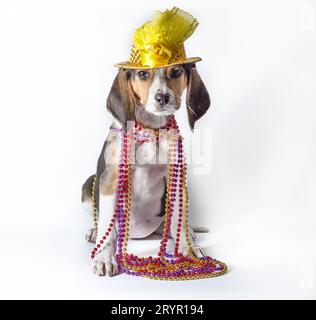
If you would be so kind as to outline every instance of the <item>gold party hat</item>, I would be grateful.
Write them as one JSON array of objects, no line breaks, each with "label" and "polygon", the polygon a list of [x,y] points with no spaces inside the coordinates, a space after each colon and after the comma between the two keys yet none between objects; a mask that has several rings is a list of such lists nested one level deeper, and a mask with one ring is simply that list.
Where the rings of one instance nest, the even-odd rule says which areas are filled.
[{"label": "gold party hat", "polygon": [[175,7],[170,10],[167,10],[163,12],[157,11],[154,15],[151,21],[146,22],[138,29],[133,33],[133,41],[129,61],[115,64],[116,67],[131,69],[145,69],[165,67],[178,64],[192,63],[202,60],[198,57],[187,58],[185,52],[184,45],[184,41],[188,39],[193,33],[198,25],[197,20],[190,14],[178,8]]}]

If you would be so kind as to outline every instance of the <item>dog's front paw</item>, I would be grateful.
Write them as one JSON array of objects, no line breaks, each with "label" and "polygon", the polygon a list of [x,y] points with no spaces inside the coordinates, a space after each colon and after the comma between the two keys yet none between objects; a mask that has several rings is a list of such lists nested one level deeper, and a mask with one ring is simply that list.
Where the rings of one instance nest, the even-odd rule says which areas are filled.
[{"label": "dog's front paw", "polygon": [[208,256],[207,255],[204,249],[198,246],[192,246],[193,254],[194,252],[195,257],[199,258],[204,257]]},{"label": "dog's front paw", "polygon": [[92,243],[96,243],[97,233],[97,228],[93,228],[89,230],[86,235],[85,238],[88,242]]},{"label": "dog's front paw", "polygon": [[[207,256],[207,255],[204,249],[198,246],[194,243],[190,245],[191,246],[194,256],[199,258]],[[183,244],[180,244],[178,251],[179,252],[183,255],[185,256],[189,255],[189,249],[187,244],[185,243],[181,243]]]},{"label": "dog's front paw", "polygon": [[110,277],[115,275],[119,273],[118,266],[114,256],[110,253],[105,251],[107,250],[106,249],[97,254],[93,260],[93,273],[99,276],[108,276]]}]

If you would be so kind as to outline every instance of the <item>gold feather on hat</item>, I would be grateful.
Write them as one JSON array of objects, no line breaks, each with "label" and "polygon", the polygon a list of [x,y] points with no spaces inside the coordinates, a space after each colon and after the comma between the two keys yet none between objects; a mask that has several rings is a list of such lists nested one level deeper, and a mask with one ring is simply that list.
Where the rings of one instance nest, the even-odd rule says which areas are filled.
[{"label": "gold feather on hat", "polygon": [[197,19],[188,13],[175,7],[173,9],[164,11],[165,12],[156,11],[151,21],[145,23],[140,28],[136,30],[133,36],[133,42],[136,47],[140,48],[149,44],[160,44],[165,45],[168,49],[173,50],[175,49],[192,35],[198,25]]}]

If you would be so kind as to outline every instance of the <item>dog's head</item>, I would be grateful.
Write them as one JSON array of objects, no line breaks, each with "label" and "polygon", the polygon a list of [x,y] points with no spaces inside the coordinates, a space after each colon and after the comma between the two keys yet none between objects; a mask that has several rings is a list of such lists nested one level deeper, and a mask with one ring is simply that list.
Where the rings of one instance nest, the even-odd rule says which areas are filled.
[{"label": "dog's head", "polygon": [[125,129],[127,121],[132,121],[137,119],[139,112],[136,112],[137,107],[141,112],[146,112],[146,114],[155,118],[166,117],[175,113],[180,107],[182,94],[185,88],[187,88],[186,104],[189,123],[192,130],[193,130],[195,122],[203,116],[210,106],[210,98],[207,90],[197,71],[195,64],[182,64],[163,68],[151,69],[120,69],[114,81],[107,100],[107,108],[112,114],[121,124]]}]

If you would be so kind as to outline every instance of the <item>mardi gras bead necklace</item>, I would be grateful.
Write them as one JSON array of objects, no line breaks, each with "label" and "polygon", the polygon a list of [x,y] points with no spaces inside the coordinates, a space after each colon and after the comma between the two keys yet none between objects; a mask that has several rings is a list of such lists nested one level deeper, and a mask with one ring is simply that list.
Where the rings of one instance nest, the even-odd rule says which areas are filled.
[{"label": "mardi gras bead necklace", "polygon": [[[139,257],[127,252],[127,247],[129,236],[129,225],[131,206],[131,169],[132,165],[130,159],[132,141],[139,143],[158,142],[161,138],[161,131],[156,130],[144,129],[140,123],[136,121],[130,130],[126,132],[120,129],[115,129],[121,134],[121,149],[115,210],[112,218],[104,235],[91,252],[92,259],[100,252],[107,249],[103,246],[116,223],[118,236],[116,259],[121,273],[161,280],[184,280],[214,277],[222,275],[227,271],[227,265],[208,256],[199,258],[195,256],[189,239],[188,216],[187,165],[185,159],[183,147],[183,140],[181,136],[175,118],[171,117],[163,131],[166,135],[168,140],[168,168],[164,223],[164,229],[157,257]],[[177,215],[177,229],[173,253],[167,253],[168,236],[173,215]],[[95,179],[92,188],[93,212],[93,219],[94,227],[98,228],[95,194]],[[179,250],[180,238],[184,236],[188,250],[188,254],[184,256]],[[178,212],[174,211],[178,200]],[[180,234],[183,226],[186,234]]]}]

